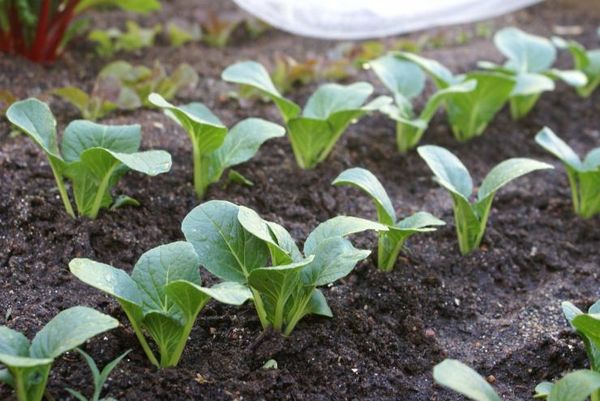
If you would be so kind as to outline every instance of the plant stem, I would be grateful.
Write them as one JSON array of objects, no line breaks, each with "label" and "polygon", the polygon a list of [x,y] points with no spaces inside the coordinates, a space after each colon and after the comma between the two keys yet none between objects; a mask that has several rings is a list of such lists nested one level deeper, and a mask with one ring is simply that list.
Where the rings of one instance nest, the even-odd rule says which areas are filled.
[{"label": "plant stem", "polygon": [[146,355],[152,364],[158,367],[161,367],[157,359],[151,349],[144,336],[142,331],[137,322],[129,312],[125,305],[120,303],[122,308],[125,312],[136,335],[136,336]]},{"label": "plant stem", "polygon": [[50,166],[54,176],[59,192],[61,198],[66,211],[71,217],[75,218],[75,214],[66,189],[63,178],[62,174],[59,173],[57,168],[52,160],[50,160]]},{"label": "plant stem", "polygon": [[[391,272],[394,267],[399,254],[404,244],[404,239],[399,240],[394,244],[392,240],[385,234],[381,234],[378,240],[378,267],[380,271],[387,272]],[[391,251],[387,251],[391,248]]]},{"label": "plant stem", "polygon": [[192,141],[193,159],[193,164],[194,170],[193,174],[194,186],[196,194],[198,199],[202,199],[204,196],[208,187],[205,176],[203,167],[203,154],[199,149],[193,137],[191,137]]},{"label": "plant stem", "polygon": [[40,14],[39,18],[36,32],[34,42],[30,49],[29,56],[33,61],[42,61],[38,59],[41,55],[41,51],[43,50],[44,41],[48,27],[49,18],[50,10],[50,0],[42,0],[40,10]]},{"label": "plant stem", "polygon": [[260,295],[255,289],[251,288],[252,293],[255,307],[263,330],[266,330],[270,325],[268,320],[266,311]]},{"label": "plant stem", "polygon": [[313,289],[307,292],[307,294],[302,301],[295,310],[294,313],[287,323],[284,333],[284,336],[289,336],[294,329],[297,324],[304,315],[306,308],[312,297]]},{"label": "plant stem", "polygon": [[85,213],[92,219],[96,219],[102,204],[102,201],[107,190],[112,175],[118,164],[119,163],[115,163],[111,168],[105,175],[98,187],[91,210],[90,210],[89,214]]}]

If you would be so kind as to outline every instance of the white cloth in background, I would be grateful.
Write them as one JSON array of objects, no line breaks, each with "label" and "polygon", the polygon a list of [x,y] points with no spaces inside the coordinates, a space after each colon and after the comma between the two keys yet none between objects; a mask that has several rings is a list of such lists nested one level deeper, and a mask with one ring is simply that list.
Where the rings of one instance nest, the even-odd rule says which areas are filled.
[{"label": "white cloth in background", "polygon": [[243,9],[278,28],[295,34],[326,39],[362,39],[380,37],[444,25],[470,22],[492,17],[534,4],[544,0],[233,0]]}]

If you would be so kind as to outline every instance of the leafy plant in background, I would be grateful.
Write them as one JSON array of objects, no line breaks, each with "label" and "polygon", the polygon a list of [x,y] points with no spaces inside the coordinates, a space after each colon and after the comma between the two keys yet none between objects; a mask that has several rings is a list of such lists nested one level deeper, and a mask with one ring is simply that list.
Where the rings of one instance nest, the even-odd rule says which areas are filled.
[{"label": "leafy plant in background", "polygon": [[[224,303],[240,305],[252,296],[244,286],[230,282],[221,283],[209,288],[203,287],[198,267],[199,259],[192,246],[188,243],[180,241],[152,248],[139,258],[130,276],[123,270],[87,259],[75,258],[69,264],[70,271],[83,282],[104,292],[116,299],[126,314],[141,346],[152,364],[162,368],[176,366],[180,359],[198,314],[212,298]],[[158,348],[158,358],[146,340],[145,333],[153,340]]]},{"label": "leafy plant in background", "polygon": [[156,0],[2,0],[0,4],[0,51],[24,56],[35,62],[52,62],[64,49],[69,40],[83,27],[81,23],[72,23],[74,18],[94,7],[105,6],[111,6],[118,7],[124,10],[143,13],[159,9],[161,4]]},{"label": "leafy plant in background", "polygon": [[94,387],[94,391],[91,398],[87,398],[81,393],[69,388],[66,389],[77,401],[118,401],[111,397],[107,398],[100,398],[103,387],[109,376],[114,369],[130,351],[129,350],[119,356],[109,363],[100,371],[98,368],[96,363],[93,358],[82,350],[77,347],[78,352],[85,360],[92,373]]},{"label": "leafy plant in background", "polygon": [[285,132],[284,128],[278,125],[262,119],[252,118],[245,119],[237,124],[229,131],[225,125],[205,106],[201,103],[196,102],[177,107],[171,104],[158,94],[151,94],[149,100],[152,104],[163,109],[166,115],[182,126],[189,136],[192,143],[194,170],[194,185],[196,193],[199,198],[203,197],[209,185],[219,181],[225,169],[244,162],[252,158],[264,142],[272,138],[283,136]]},{"label": "leafy plant in background", "polygon": [[252,61],[246,61],[237,63],[226,68],[222,74],[222,78],[226,81],[253,87],[272,100],[277,106],[288,129],[288,134],[298,165],[302,168],[312,168],[325,159],[329,154],[338,140],[352,122],[357,120],[369,111],[377,110],[392,100],[388,97],[379,97],[367,104],[363,104],[373,91],[372,86],[364,81],[345,86],[337,84],[326,84],[319,87],[309,98],[303,110],[294,102],[283,97],[274,85],[265,68],[259,63]]},{"label": "leafy plant in background", "polygon": [[573,40],[567,40],[557,37],[553,37],[552,40],[555,45],[559,48],[568,50],[572,57],[575,70],[576,70],[584,74],[587,78],[587,84],[576,88],[578,94],[583,97],[589,97],[600,85],[600,48],[591,50],[587,50],[583,45]]},{"label": "leafy plant in background", "polygon": [[495,116],[502,108],[507,101],[515,85],[514,78],[496,72],[474,71],[455,76],[445,67],[435,60],[425,58],[412,53],[401,52],[396,55],[401,58],[415,63],[431,76],[438,90],[442,91],[458,85],[464,85],[468,86],[467,82],[472,81],[476,82],[475,90],[465,91],[453,91],[444,94],[443,103],[446,109],[450,125],[456,139],[460,141],[466,141],[482,134]]},{"label": "leafy plant in background", "polygon": [[309,58],[303,61],[298,61],[295,59],[286,55],[276,54],[274,60],[275,62],[273,70],[270,76],[274,85],[279,91],[282,94],[288,93],[296,84],[306,85],[316,80],[318,76],[318,60],[315,58]]},{"label": "leafy plant in background", "polygon": [[200,25],[196,23],[191,23],[182,19],[173,19],[168,22],[165,30],[168,36],[169,41],[172,47],[179,48],[187,43],[200,41],[202,37],[202,33]]},{"label": "leafy plant in background", "polygon": [[581,87],[587,84],[587,78],[582,72],[570,70],[566,71],[559,70],[552,67],[556,59],[557,52],[555,47],[550,40],[539,36],[532,35],[514,27],[508,27],[498,31],[494,36],[494,42],[499,51],[508,59],[502,67],[489,62],[479,62],[480,67],[494,70],[512,77],[517,81],[510,97],[510,108],[513,119],[519,119],[525,117],[533,108],[544,91],[551,91],[555,89],[554,80],[559,79],[574,87]]},{"label": "leafy plant in background", "polygon": [[[474,370],[459,361],[451,359],[446,359],[434,367],[433,376],[436,383],[457,392],[474,401],[503,401],[488,382]],[[584,370],[580,370],[568,374],[554,384],[549,383],[542,388],[538,386],[535,398],[546,398],[550,401],[583,401],[592,394],[592,400],[595,401],[593,393],[600,388],[600,373]]]},{"label": "leafy plant in background", "polygon": [[244,20],[240,13],[230,12],[216,13],[211,10],[199,10],[196,14],[196,18],[200,24],[202,31],[202,41],[211,46],[219,48],[224,48],[228,44],[232,34]]},{"label": "leafy plant in background", "polygon": [[12,387],[16,393],[17,401],[41,401],[44,395],[50,371],[54,360],[62,354],[75,348],[94,336],[117,327],[118,321],[93,309],[80,306],[76,306],[60,312],[39,331],[31,342],[22,334],[5,326],[0,326],[0,362],[6,369],[0,370],[0,381]]},{"label": "leafy plant in background", "polygon": [[393,205],[381,183],[370,171],[362,168],[352,168],[344,171],[333,181],[332,185],[348,185],[359,189],[371,197],[375,205],[377,212],[378,222],[386,226],[388,231],[378,231],[378,267],[383,271],[391,271],[394,267],[397,258],[404,245],[406,240],[416,233],[435,231],[435,226],[446,225],[443,221],[426,212],[418,212],[402,220],[398,220]]},{"label": "leafy plant in background", "polygon": [[306,239],[302,254],[289,233],[280,225],[264,220],[253,210],[224,201],[209,201],[193,209],[182,222],[182,230],[186,238],[194,247],[200,258],[201,265],[219,278],[246,286],[251,290],[255,307],[263,329],[270,328],[289,336],[300,320],[309,313],[331,317],[332,313],[323,294],[318,287],[330,284],[350,273],[354,266],[369,255],[369,251],[356,249],[346,237],[350,234],[370,230],[387,230],[386,226],[358,218],[339,216],[320,224]]},{"label": "leafy plant in background", "polygon": [[436,182],[450,193],[453,201],[454,216],[460,251],[464,256],[478,248],[484,235],[493,199],[497,191],[512,180],[534,171],[553,168],[551,165],[527,158],[514,158],[503,161],[494,167],[487,175],[478,189],[477,198],[474,204],[470,202],[473,192],[473,182],[468,170],[456,156],[442,147],[428,145],[417,148],[419,154],[427,164],[434,174]]},{"label": "leafy plant in background", "polygon": [[10,91],[6,90],[0,90],[0,116],[3,116],[10,105],[17,101],[17,99]]},{"label": "leafy plant in background", "polygon": [[117,28],[110,28],[106,30],[92,30],[88,35],[88,39],[96,43],[96,53],[103,57],[110,57],[120,51],[131,52],[135,51],[153,46],[157,35],[162,31],[162,27],[158,24],[150,28],[143,28],[134,21],[126,21],[126,31],[123,32]]},{"label": "leafy plant in background", "polygon": [[471,79],[439,89],[427,102],[421,113],[417,116],[414,111],[412,101],[424,91],[426,76],[418,65],[411,61],[401,59],[391,53],[370,62],[369,65],[379,79],[392,93],[396,103],[385,106],[381,111],[396,121],[396,131],[397,145],[400,152],[405,152],[415,147],[420,141],[431,120],[439,107],[443,105],[446,99],[454,94],[474,91],[476,87],[476,81]]},{"label": "leafy plant in background", "polygon": [[536,142],[546,150],[558,158],[563,164],[566,170],[571,189],[573,206],[576,214],[585,218],[589,218],[600,212],[600,147],[594,149],[588,153],[583,162],[570,146],[557,136],[549,128],[545,127],[535,137]]},{"label": "leafy plant in background", "polygon": [[70,123],[65,130],[60,151],[58,145],[55,118],[46,104],[36,99],[31,98],[13,104],[6,113],[9,121],[31,138],[46,154],[67,213],[73,217],[75,216],[64,182],[65,177],[69,178],[73,185],[73,193],[78,211],[81,215],[96,218],[100,208],[107,207],[112,203],[111,190],[122,176],[130,169],[152,176],[169,171],[171,167],[171,156],[166,151],[154,150],[138,152],[141,140],[141,129],[139,125],[123,125],[117,126],[101,125],[83,120],[77,120]]}]

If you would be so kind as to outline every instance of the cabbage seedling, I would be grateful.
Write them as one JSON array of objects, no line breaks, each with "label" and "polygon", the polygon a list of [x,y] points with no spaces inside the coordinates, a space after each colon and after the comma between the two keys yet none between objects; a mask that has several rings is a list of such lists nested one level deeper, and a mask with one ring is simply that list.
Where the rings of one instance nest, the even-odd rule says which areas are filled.
[{"label": "cabbage seedling", "polygon": [[508,59],[502,67],[489,62],[480,62],[479,65],[483,68],[487,68],[512,77],[517,81],[510,97],[510,108],[513,119],[519,119],[525,117],[533,108],[544,91],[551,91],[555,89],[554,79],[560,79],[573,87],[581,87],[587,84],[587,78],[582,72],[571,70],[565,71],[552,68],[556,59],[557,51],[551,41],[545,38],[527,33],[515,27],[508,27],[498,31],[494,36],[494,42],[499,51]]},{"label": "cabbage seedling", "polygon": [[589,97],[600,85],[600,48],[591,50],[588,50],[582,45],[576,41],[572,40],[567,40],[557,37],[552,38],[552,40],[555,45],[561,49],[567,49],[573,58],[574,68],[587,76],[587,84],[576,88],[578,94],[583,97]]},{"label": "cabbage seedling", "polygon": [[566,170],[571,189],[573,206],[575,213],[584,218],[589,218],[600,212],[600,147],[594,149],[588,153],[583,162],[570,146],[557,136],[549,128],[545,127],[535,137],[536,142],[546,150],[558,158],[563,164]]},{"label": "cabbage seedling", "polygon": [[393,205],[381,183],[370,171],[362,168],[351,168],[343,172],[333,181],[332,185],[348,185],[360,189],[372,198],[376,208],[379,223],[388,226],[388,231],[378,231],[378,268],[384,271],[392,271],[399,253],[402,249],[406,240],[414,234],[436,230],[435,226],[445,225],[445,222],[426,212],[418,212],[402,220],[398,220]]},{"label": "cabbage seedling", "polygon": [[203,197],[209,185],[219,181],[225,169],[242,163],[252,158],[264,142],[272,138],[283,136],[285,132],[283,127],[265,120],[256,118],[248,118],[238,123],[229,131],[221,121],[204,105],[196,102],[181,106],[174,106],[158,94],[151,94],[149,100],[152,104],[163,109],[167,115],[184,128],[188,134],[192,143],[194,170],[194,185],[196,193],[199,198]]},{"label": "cabbage seedling", "polygon": [[454,154],[442,147],[428,145],[417,148],[418,152],[432,171],[438,184],[450,192],[453,202],[454,215],[460,251],[464,256],[478,248],[484,235],[491,206],[495,195],[498,190],[512,180],[534,171],[553,168],[551,165],[528,158],[514,158],[503,161],[494,167],[485,178],[479,188],[476,199],[473,203],[469,202],[473,193],[473,184],[471,176],[465,166]]},{"label": "cabbage seedling", "polygon": [[394,52],[372,61],[368,64],[380,80],[392,93],[395,100],[395,104],[386,105],[380,110],[396,122],[396,135],[398,150],[403,153],[415,147],[420,141],[431,120],[439,107],[443,106],[445,100],[450,96],[457,93],[472,92],[476,87],[476,81],[472,79],[447,86],[439,90],[431,96],[418,117],[413,108],[412,100],[423,93],[426,78],[421,68],[413,62],[396,57]]},{"label": "cabbage seedling", "polygon": [[460,141],[466,141],[482,134],[495,116],[502,108],[507,101],[516,83],[512,77],[491,71],[474,71],[455,76],[445,67],[435,60],[429,59],[410,53],[401,52],[396,54],[403,59],[411,61],[419,65],[432,79],[439,91],[462,85],[468,86],[467,82],[472,81],[476,82],[475,90],[465,91],[452,91],[444,95],[444,102],[450,125],[456,139]]},{"label": "cabbage seedling", "polygon": [[[123,270],[87,259],[77,258],[69,262],[70,271],[83,282],[102,291],[115,298],[122,307],[130,322],[142,347],[151,363],[162,368],[177,366],[197,316],[204,306],[213,298],[221,302],[239,306],[252,296],[244,286],[229,282],[218,284],[210,288],[202,286],[199,270],[199,259],[191,245],[180,241],[153,248],[142,255],[136,264],[130,276]],[[146,332],[154,341],[158,348],[159,357],[155,356],[145,337]]]},{"label": "cabbage seedling", "polygon": [[[472,401],[502,401],[502,399],[487,381],[474,370],[461,362],[453,359],[446,359],[434,367],[433,376],[436,383],[440,385],[463,395]],[[600,373],[587,370],[579,370],[566,375],[555,383],[544,383],[536,387],[536,398],[546,398],[550,401],[581,401],[586,399],[591,395],[592,401],[596,401],[594,394],[600,387]]]},{"label": "cabbage seedling", "polygon": [[80,214],[96,219],[100,208],[107,207],[112,203],[111,190],[129,169],[152,176],[169,171],[171,167],[171,155],[165,151],[157,150],[138,152],[141,140],[141,129],[139,125],[125,125],[117,126],[101,125],[83,120],[77,120],[70,123],[65,130],[60,153],[58,146],[55,118],[47,105],[33,98],[12,104],[6,114],[9,121],[30,137],[46,154],[57,184],[63,203],[68,214],[74,217],[74,213],[64,182],[64,176],[72,181],[75,201]]},{"label": "cabbage seedling", "polygon": [[309,98],[303,110],[294,102],[283,97],[274,85],[266,69],[259,63],[252,61],[246,61],[237,63],[226,68],[222,74],[222,79],[229,82],[249,86],[254,88],[273,101],[277,106],[288,129],[288,134],[297,163],[302,168],[312,168],[327,158],[338,140],[350,124],[370,111],[378,110],[383,106],[392,102],[389,97],[382,96],[366,104],[366,100],[373,92],[372,86],[365,82],[359,82],[347,86],[331,83],[320,86]]},{"label": "cabbage seedling", "polygon": [[31,342],[21,333],[4,326],[0,326],[0,364],[4,365],[6,369],[0,371],[0,381],[10,386],[15,390],[18,401],[41,401],[46,387],[50,370],[55,359],[62,354],[75,348],[97,335],[117,327],[119,322],[113,318],[88,307],[78,306],[64,310],[58,314],[39,331]]},{"label": "cabbage seedling", "polygon": [[356,249],[345,236],[367,230],[388,230],[385,225],[353,217],[338,216],[319,225],[308,237],[301,252],[290,234],[281,225],[263,220],[254,210],[224,201],[209,201],[193,209],[183,220],[182,230],[186,238],[194,247],[200,258],[200,263],[210,272],[223,280],[232,281],[249,288],[252,293],[254,304],[263,329],[271,328],[289,336],[299,321],[308,314],[314,314],[331,317],[332,313],[323,294],[318,287],[330,284],[350,273],[356,264],[368,256],[370,251]]}]

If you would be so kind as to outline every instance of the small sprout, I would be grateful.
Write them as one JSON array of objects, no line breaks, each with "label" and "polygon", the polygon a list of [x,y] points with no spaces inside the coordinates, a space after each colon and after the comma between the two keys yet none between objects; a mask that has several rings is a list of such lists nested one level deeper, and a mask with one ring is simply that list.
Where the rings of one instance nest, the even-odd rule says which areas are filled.
[{"label": "small sprout", "polygon": [[181,106],[175,106],[167,102],[164,98],[157,94],[150,94],[149,101],[154,105],[163,109],[166,115],[183,127],[188,134],[192,143],[194,170],[194,185],[196,193],[199,198],[203,197],[209,185],[219,181],[225,169],[242,163],[252,158],[264,142],[272,138],[283,136],[285,132],[284,128],[278,125],[262,119],[252,118],[245,119],[237,124],[230,130],[204,105],[196,102]]},{"label": "small sprout", "polygon": [[[69,264],[70,271],[83,282],[116,298],[126,314],[142,347],[151,363],[160,368],[177,366],[198,314],[212,298],[227,304],[242,305],[252,294],[244,287],[236,283],[224,282],[209,288],[202,286],[199,270],[199,259],[190,243],[181,241],[160,246],[150,250],[143,254],[136,264],[130,277],[124,270],[87,259],[75,258]],[[148,343],[145,334],[151,337],[157,345],[159,357],[157,358]]]},{"label": "small sprout", "polygon": [[385,190],[378,179],[368,170],[360,168],[351,168],[343,172],[333,181],[333,185],[347,185],[360,189],[372,198],[377,211],[378,222],[386,226],[388,231],[378,231],[378,268],[383,271],[391,271],[394,267],[398,255],[408,238],[417,233],[435,231],[435,226],[445,225],[445,223],[427,212],[418,212],[402,220],[398,220],[393,206]]},{"label": "small sprout", "polygon": [[600,147],[596,148],[589,152],[583,162],[570,146],[557,136],[554,133],[551,129],[545,127],[535,137],[536,142],[546,150],[558,158],[563,164],[566,170],[571,189],[573,206],[575,213],[584,218],[589,218],[600,213]]},{"label": "small sprout", "polygon": [[[482,71],[474,71],[461,75],[455,76],[445,67],[435,60],[429,59],[410,53],[397,53],[398,57],[416,63],[432,78],[437,88],[444,98],[443,102],[445,106],[451,128],[456,139],[460,141],[466,141],[482,134],[495,116],[502,108],[507,101],[515,85],[514,78],[499,73]],[[473,90],[469,90],[471,85],[469,81],[475,81],[476,85]],[[429,102],[436,101],[434,96]],[[442,92],[450,89],[449,93]]]},{"label": "small sprout", "polygon": [[175,48],[179,48],[187,43],[200,41],[202,37],[201,26],[195,23],[189,23],[184,20],[177,19],[169,21],[166,27],[166,30],[171,46]]},{"label": "small sprout", "polygon": [[50,371],[54,360],[62,354],[75,348],[97,335],[118,327],[118,320],[87,307],[77,306],[65,310],[59,313],[39,331],[31,342],[22,334],[5,326],[0,326],[0,364],[4,365],[6,369],[0,370],[0,381],[10,386],[15,390],[18,401],[39,401],[43,399]]},{"label": "small sprout", "polygon": [[578,94],[583,97],[589,97],[600,85],[600,48],[591,50],[588,50],[575,40],[567,40],[557,37],[552,38],[552,40],[555,45],[560,49],[565,49],[569,51],[573,60],[575,70],[576,70],[584,74],[587,78],[587,84],[576,88]]},{"label": "small sprout", "polygon": [[236,29],[243,21],[242,16],[238,13],[231,12],[217,13],[210,11],[205,12],[201,10],[197,15],[202,31],[202,40],[211,47],[224,48],[228,44],[233,33]]},{"label": "small sprout", "polygon": [[430,121],[438,110],[450,96],[460,93],[471,92],[476,88],[476,80],[469,80],[451,85],[439,90],[429,99],[421,113],[417,116],[414,111],[412,101],[423,92],[425,85],[425,75],[419,66],[411,61],[399,58],[393,52],[370,62],[370,66],[379,79],[392,93],[395,100],[395,104],[386,105],[380,110],[396,122],[396,131],[397,145],[400,152],[404,153],[418,145]]},{"label": "small sprout", "polygon": [[494,42],[499,51],[508,59],[502,67],[489,62],[479,62],[480,66],[514,78],[517,82],[510,95],[510,108],[513,119],[519,119],[525,117],[533,108],[544,91],[552,91],[555,87],[554,80],[559,79],[574,87],[581,87],[587,84],[587,78],[582,72],[571,70],[564,71],[552,68],[555,61],[557,52],[555,47],[551,41],[545,38],[527,33],[515,27],[510,27],[499,30],[494,36]]},{"label": "small sprout", "polygon": [[245,186],[250,187],[254,186],[254,183],[243,175],[237,171],[233,169],[230,169],[228,175],[227,184],[232,183],[234,183]]},{"label": "small sprout", "polygon": [[278,369],[278,365],[277,361],[273,359],[269,359],[263,364],[262,369],[268,370],[271,369]]},{"label": "small sprout", "polygon": [[185,218],[182,224],[182,230],[186,238],[194,247],[200,258],[200,264],[213,274],[221,279],[238,283],[250,290],[259,319],[264,330],[271,328],[288,336],[302,318],[309,314],[314,314],[331,317],[332,313],[323,294],[318,288],[332,283],[348,275],[357,263],[369,255],[370,251],[356,249],[345,236],[367,230],[386,231],[387,226],[354,217],[339,216],[322,223],[307,237],[302,254],[287,230],[278,224],[264,220],[253,210],[224,201],[209,201],[193,209]]},{"label": "small sprout", "polygon": [[94,30],[89,33],[88,39],[96,43],[96,53],[103,57],[110,57],[119,51],[132,52],[145,48],[152,47],[156,37],[162,30],[161,25],[156,25],[151,28],[142,28],[134,21],[127,21],[126,26],[126,31],[123,32],[116,28],[110,28],[106,30]]},{"label": "small sprout", "polygon": [[466,255],[479,247],[485,232],[492,203],[497,191],[512,180],[534,171],[553,168],[551,165],[527,158],[514,158],[503,161],[494,167],[485,178],[479,188],[476,201],[471,203],[473,192],[473,184],[472,179],[467,169],[457,157],[449,151],[441,147],[428,145],[417,148],[419,154],[427,164],[432,171],[438,184],[447,190],[452,197],[456,228],[461,254]]},{"label": "small sprout", "polygon": [[312,57],[302,62],[299,62],[293,58],[288,56],[278,54],[275,57],[275,65],[273,71],[270,75],[273,83],[278,90],[282,94],[288,93],[296,84],[305,85],[314,81],[317,77],[318,65],[318,61]]},{"label": "small sprout", "polygon": [[73,217],[75,216],[64,182],[65,177],[70,179],[73,185],[73,193],[79,214],[95,219],[100,209],[110,206],[112,202],[111,190],[129,169],[152,176],[169,171],[171,167],[171,155],[162,150],[138,151],[141,140],[141,127],[137,125],[102,125],[83,120],[77,120],[70,123],[65,130],[60,151],[58,145],[55,118],[47,105],[33,98],[13,103],[7,112],[8,120],[31,138],[46,154],[67,213]]},{"label": "small sprout", "polygon": [[299,105],[288,99],[284,98],[274,85],[266,70],[261,64],[251,61],[237,63],[226,68],[222,74],[222,79],[228,82],[251,86],[272,100],[277,106],[288,129],[288,136],[298,164],[302,168],[312,168],[327,158],[338,140],[350,124],[370,111],[374,111],[391,102],[390,98],[385,96],[379,97],[367,104],[363,104],[373,92],[372,86],[364,81],[345,86],[331,83],[320,86],[309,98],[303,110]]},{"label": "small sprout", "polygon": [[252,39],[255,39],[269,31],[273,29],[271,25],[264,21],[258,18],[251,16],[245,19],[245,26],[246,30]]},{"label": "small sprout", "polygon": [[112,361],[107,364],[101,371],[98,368],[96,363],[93,358],[82,350],[78,348],[76,349],[85,360],[92,373],[94,387],[94,391],[92,397],[88,399],[82,393],[66,387],[66,391],[79,401],[117,401],[112,398],[100,398],[103,387],[110,374],[122,360],[131,350],[129,350],[122,354]]}]

